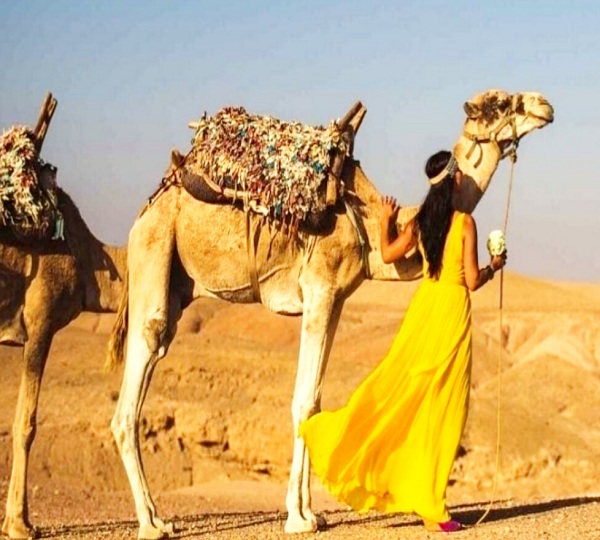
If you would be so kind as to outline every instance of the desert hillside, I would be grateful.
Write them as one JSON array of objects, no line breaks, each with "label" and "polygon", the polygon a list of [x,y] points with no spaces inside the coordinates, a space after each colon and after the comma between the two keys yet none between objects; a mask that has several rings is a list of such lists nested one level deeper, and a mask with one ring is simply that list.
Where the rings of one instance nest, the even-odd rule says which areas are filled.
[{"label": "desert hillside", "polygon": [[[501,501],[598,496],[600,487],[600,286],[543,281],[506,273],[502,333],[498,312],[499,279],[473,295],[474,319],[474,367],[471,408],[461,454],[454,471],[449,494],[450,504],[465,505],[487,501],[492,494],[496,458],[498,391],[500,396],[501,449],[497,496]],[[259,305],[234,305],[214,300],[201,300],[186,309],[169,355],[158,365],[142,415],[143,455],[150,482],[163,513],[170,515],[217,510],[240,511],[279,511],[284,509],[285,485],[291,454],[290,406],[298,350],[300,319],[274,315]],[[134,511],[128,485],[109,430],[122,373],[103,373],[104,351],[114,316],[84,314],[57,335],[52,348],[40,398],[39,427],[30,465],[30,503],[36,524],[78,521],[69,502],[113,500],[113,504],[92,504],[95,519],[132,519]],[[347,301],[334,343],[324,387],[323,408],[341,406],[351,391],[384,355],[402,319],[416,283],[367,282]],[[20,349],[1,347],[2,383],[0,391],[0,489],[4,505],[11,460],[11,429],[21,371]],[[315,483],[315,508],[340,509]],[[226,499],[233,490],[239,497]]]}]

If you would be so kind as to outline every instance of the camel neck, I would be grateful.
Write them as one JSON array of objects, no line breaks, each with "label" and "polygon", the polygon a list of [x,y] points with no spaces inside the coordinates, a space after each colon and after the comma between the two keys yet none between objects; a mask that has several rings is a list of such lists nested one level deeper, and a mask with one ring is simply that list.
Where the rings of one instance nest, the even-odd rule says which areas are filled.
[{"label": "camel neck", "polygon": [[84,310],[95,312],[113,312],[117,310],[123,286],[126,266],[126,248],[105,245],[94,236],[81,216],[78,209],[68,195],[61,191],[59,195],[59,205],[65,221],[65,231],[67,243],[72,254],[76,260],[78,276],[84,290]]},{"label": "camel neck", "polygon": [[488,187],[501,159],[501,155],[496,144],[491,142],[478,143],[469,156],[473,142],[461,134],[455,145],[453,151],[463,175],[463,181],[456,203],[456,209],[471,214]]}]

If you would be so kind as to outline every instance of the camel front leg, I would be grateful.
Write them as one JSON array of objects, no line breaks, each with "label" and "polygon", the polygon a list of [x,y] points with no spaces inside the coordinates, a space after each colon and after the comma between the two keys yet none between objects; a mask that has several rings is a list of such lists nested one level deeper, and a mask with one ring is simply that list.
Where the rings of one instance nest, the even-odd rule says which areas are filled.
[{"label": "camel front leg", "polygon": [[294,434],[294,447],[286,503],[288,514],[285,529],[286,533],[296,533],[313,532],[325,525],[324,520],[316,517],[311,508],[310,483],[310,465],[308,453],[304,441],[297,435],[300,424],[319,410],[322,391],[322,386],[328,358],[343,306],[343,300],[335,300],[333,296],[311,294],[308,298],[305,296],[301,339],[297,373],[292,406],[292,414]]},{"label": "camel front leg", "polygon": [[6,514],[1,531],[11,538],[18,539],[35,537],[37,533],[28,520],[27,479],[30,450],[35,437],[37,425],[37,411],[40,388],[51,342],[52,336],[41,336],[35,333],[24,346],[24,369],[21,381],[16,412],[13,427],[13,463],[6,505]]}]

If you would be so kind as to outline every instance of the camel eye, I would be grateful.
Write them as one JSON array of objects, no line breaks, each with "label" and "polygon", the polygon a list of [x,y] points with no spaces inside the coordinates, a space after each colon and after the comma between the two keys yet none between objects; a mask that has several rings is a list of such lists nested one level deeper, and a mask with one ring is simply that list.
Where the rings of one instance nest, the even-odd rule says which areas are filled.
[{"label": "camel eye", "polygon": [[504,100],[500,100],[498,103],[498,108],[501,112],[505,112],[509,109],[510,105],[510,100],[506,99]]}]

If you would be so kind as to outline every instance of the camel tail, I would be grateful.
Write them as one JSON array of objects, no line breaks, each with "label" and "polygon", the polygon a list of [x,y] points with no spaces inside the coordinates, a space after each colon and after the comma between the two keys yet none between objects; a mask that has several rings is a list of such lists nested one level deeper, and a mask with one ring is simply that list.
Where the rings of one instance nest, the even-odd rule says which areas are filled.
[{"label": "camel tail", "polygon": [[115,370],[117,366],[123,363],[125,342],[127,336],[128,300],[128,272],[126,272],[124,279],[123,292],[118,310],[116,319],[113,327],[108,345],[107,356],[104,367],[105,372],[110,372]]}]

